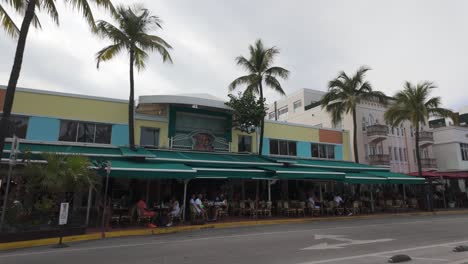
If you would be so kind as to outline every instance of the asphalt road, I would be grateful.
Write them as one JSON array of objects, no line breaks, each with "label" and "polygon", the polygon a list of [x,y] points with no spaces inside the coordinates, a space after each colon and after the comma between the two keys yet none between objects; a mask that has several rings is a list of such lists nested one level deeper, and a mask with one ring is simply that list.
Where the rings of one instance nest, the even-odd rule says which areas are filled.
[{"label": "asphalt road", "polygon": [[380,219],[327,221],[287,225],[277,225],[223,229],[208,229],[194,232],[142,237],[121,238],[74,243],[69,248],[57,249],[46,247],[0,252],[0,264],[16,263],[27,264],[89,264],[93,263],[106,264],[160,264],[201,263],[205,264],[216,263],[269,263],[317,264],[321,263],[348,264],[387,263],[389,257],[398,254],[406,254],[414,258],[410,263],[444,263],[459,264],[468,263],[468,253],[452,253],[453,246],[464,244],[468,245],[468,215],[447,216],[397,216]]}]

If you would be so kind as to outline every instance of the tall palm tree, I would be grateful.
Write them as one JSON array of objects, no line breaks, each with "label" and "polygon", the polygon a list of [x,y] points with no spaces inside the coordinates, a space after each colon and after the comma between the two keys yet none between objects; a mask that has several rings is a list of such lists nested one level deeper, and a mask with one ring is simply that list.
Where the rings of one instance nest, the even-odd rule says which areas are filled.
[{"label": "tall palm tree", "polygon": [[[416,130],[415,137],[415,144],[418,173],[419,177],[422,177],[422,169],[419,144],[420,138],[420,128],[425,125],[428,119],[433,116],[442,117],[451,117],[454,115],[451,110],[441,107],[441,97],[430,97],[430,93],[436,86],[430,82],[424,82],[414,85],[409,82],[406,82],[402,91],[400,91],[394,96],[395,100],[385,113],[384,117],[387,123],[391,124],[393,126],[399,126],[402,122],[409,121]],[[432,202],[432,187],[429,185],[429,198]],[[432,209],[432,207],[429,203],[428,209]]]},{"label": "tall palm tree", "polygon": [[[275,57],[279,54],[279,50],[275,47],[265,48],[261,40],[259,38],[254,45],[249,45],[250,58],[246,58],[242,56],[237,57],[235,60],[237,64],[245,69],[248,74],[237,78],[229,85],[229,91],[232,91],[242,85],[246,86],[245,92],[260,95],[260,101],[263,102],[264,98],[263,83],[270,88],[282,95],[285,95],[280,83],[277,78],[278,77],[285,79],[289,77],[289,71],[281,67],[276,66],[272,66],[274,62]],[[262,155],[264,131],[264,117],[261,122],[260,135],[259,155]]]},{"label": "tall palm tree", "polygon": [[344,114],[348,114],[351,113],[353,121],[353,141],[355,162],[359,163],[357,143],[357,130],[356,107],[362,100],[375,100],[382,104],[386,104],[386,98],[385,94],[379,91],[374,91],[370,83],[364,80],[365,75],[369,68],[362,66],[358,70],[352,77],[348,76],[345,72],[341,72],[338,77],[330,81],[328,85],[328,91],[322,98],[321,103],[322,109],[325,108],[332,118],[332,123],[336,125],[342,120]]},{"label": "tall palm tree", "polygon": [[162,21],[156,16],[150,14],[149,10],[139,6],[128,7],[122,6],[118,6],[114,17],[118,25],[117,26],[105,21],[98,21],[97,26],[97,33],[102,37],[111,40],[112,44],[104,48],[96,53],[97,69],[101,61],[108,61],[124,50],[129,53],[130,77],[130,90],[128,115],[129,123],[129,140],[130,148],[135,149],[134,134],[134,65],[139,70],[145,69],[145,61],[148,57],[148,52],[155,51],[161,55],[164,62],[168,62],[173,63],[168,50],[173,48],[167,42],[160,37],[149,33],[151,30],[162,29]]},{"label": "tall palm tree", "polygon": [[[38,17],[36,15],[36,10],[41,11],[45,11],[58,26],[59,20],[59,15],[55,5],[56,0],[2,0],[18,13],[23,16],[23,21],[19,29],[6,11],[6,5],[0,5],[0,16],[1,22],[0,27],[4,28],[9,35],[18,39],[14,60],[7,87],[6,95],[4,100],[3,113],[0,123],[0,153],[2,153],[4,148],[4,141],[7,133],[16,89],[21,70],[26,41],[31,24],[36,27],[41,27]],[[84,18],[94,32],[96,27],[92,11],[90,7],[90,3],[94,3],[108,10],[115,10],[110,0],[63,0],[67,3],[80,12],[81,12]]]}]

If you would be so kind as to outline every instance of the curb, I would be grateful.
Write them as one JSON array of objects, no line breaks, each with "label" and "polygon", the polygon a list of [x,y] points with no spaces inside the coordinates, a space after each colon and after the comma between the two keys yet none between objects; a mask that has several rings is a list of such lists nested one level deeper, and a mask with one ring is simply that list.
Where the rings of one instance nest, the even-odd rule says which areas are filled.
[{"label": "curb", "polygon": [[[164,228],[143,229],[116,231],[105,232],[105,238],[111,238],[137,236],[169,234],[173,233],[194,231],[206,229],[217,229],[239,227],[282,224],[288,224],[314,222],[327,221],[349,220],[356,219],[379,219],[391,216],[418,216],[441,215],[451,215],[468,214],[468,210],[456,210],[452,211],[417,212],[407,213],[396,213],[388,214],[366,215],[361,215],[342,217],[343,216],[333,217],[319,217],[296,219],[286,219],[247,221],[221,223],[217,223],[194,226],[180,226]],[[60,238],[51,238],[32,240],[0,243],[0,251],[15,249],[43,246],[58,244]],[[97,233],[63,237],[63,242],[65,243],[96,240],[102,239],[102,234],[99,232]]]}]

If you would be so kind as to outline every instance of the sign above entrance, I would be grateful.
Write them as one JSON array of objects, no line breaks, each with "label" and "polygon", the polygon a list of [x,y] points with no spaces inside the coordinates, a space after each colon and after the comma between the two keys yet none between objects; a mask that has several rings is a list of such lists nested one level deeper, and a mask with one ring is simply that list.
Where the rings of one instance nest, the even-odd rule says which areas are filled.
[{"label": "sign above entrance", "polygon": [[192,143],[193,141],[192,148],[193,150],[202,151],[214,151],[214,146],[215,136],[211,133],[208,131],[197,131],[191,133]]}]

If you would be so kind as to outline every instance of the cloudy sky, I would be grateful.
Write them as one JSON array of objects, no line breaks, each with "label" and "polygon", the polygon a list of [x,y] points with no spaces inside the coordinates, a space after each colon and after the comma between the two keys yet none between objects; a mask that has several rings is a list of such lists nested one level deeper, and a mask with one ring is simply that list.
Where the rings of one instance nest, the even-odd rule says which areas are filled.
[{"label": "cloudy sky", "polygon": [[[136,91],[137,95],[191,93],[209,93],[222,98],[226,97],[228,84],[243,73],[234,63],[234,58],[239,55],[247,55],[247,46],[260,37],[267,46],[277,46],[281,52],[275,63],[292,71],[290,78],[282,83],[287,94],[302,88],[326,90],[326,83],[342,70],[352,73],[361,65],[368,65],[373,69],[367,76],[376,89],[391,95],[401,88],[405,80],[416,82],[423,80],[433,80],[439,87],[433,94],[442,96],[444,105],[457,110],[468,103],[467,83],[468,57],[468,1],[395,0],[391,1],[359,0],[288,1],[264,0],[239,0],[233,1],[203,0],[199,1],[185,0],[172,1],[166,0],[120,0],[113,3],[141,3],[164,20],[164,30],[156,32],[174,47],[172,54],[174,64],[163,64],[158,54],[152,54],[147,64],[147,68],[136,76]],[[45,15],[40,16],[44,30],[32,30],[28,40],[19,86],[24,87],[127,99],[128,95],[128,60],[124,53],[116,60],[103,64],[97,71],[94,56],[96,51],[108,44],[106,40],[98,39],[89,32],[86,24],[76,12],[60,4],[60,27],[55,26]],[[16,43],[0,30],[0,84],[7,84]],[[280,97],[270,91],[267,95],[269,103]],[[94,8],[96,18],[107,18],[106,14]]]}]

